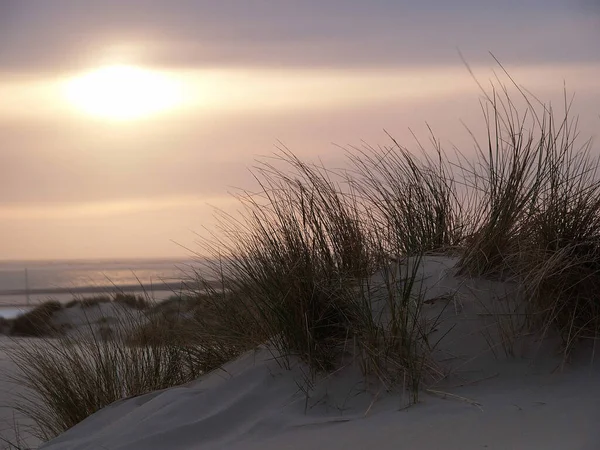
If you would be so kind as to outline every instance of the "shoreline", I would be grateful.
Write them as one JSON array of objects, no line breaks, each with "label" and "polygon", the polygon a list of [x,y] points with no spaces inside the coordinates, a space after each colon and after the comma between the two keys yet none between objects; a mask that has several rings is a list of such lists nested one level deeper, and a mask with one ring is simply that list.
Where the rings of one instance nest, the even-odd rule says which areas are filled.
[{"label": "shoreline", "polygon": [[189,285],[181,281],[177,283],[162,283],[159,285],[148,285],[141,284],[119,285],[85,286],[66,288],[59,287],[53,288],[44,288],[5,290],[0,292],[0,297],[4,296],[31,295],[74,294],[102,293],[116,291],[128,292],[137,291],[154,291],[158,290],[163,291],[183,289]]},{"label": "shoreline", "polygon": [[[58,288],[43,288],[8,290],[0,291],[0,297],[7,296],[46,295],[50,295],[57,294],[61,295],[70,294],[74,295],[83,294],[99,294],[115,292],[142,292],[171,291],[174,293],[185,291],[192,289],[200,289],[201,285],[191,282],[180,281],[176,282],[155,284],[139,284],[117,285],[89,286],[84,286],[68,288],[56,287]],[[216,281],[206,283],[212,287],[217,287],[221,284]]]}]

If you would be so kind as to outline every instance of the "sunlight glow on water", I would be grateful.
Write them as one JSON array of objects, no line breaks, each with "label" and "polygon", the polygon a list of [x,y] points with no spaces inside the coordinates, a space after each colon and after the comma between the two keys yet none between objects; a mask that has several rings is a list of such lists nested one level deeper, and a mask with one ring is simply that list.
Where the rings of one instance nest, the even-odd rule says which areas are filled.
[{"label": "sunlight glow on water", "polygon": [[[119,261],[26,261],[0,262],[0,305],[27,305],[27,298],[25,294],[26,284],[25,270],[27,267],[27,278],[29,289],[38,291],[30,295],[30,304],[34,305],[51,299],[66,302],[74,298],[71,290],[81,288],[98,288],[96,292],[84,294],[91,295],[105,293],[116,290],[120,286],[137,286],[141,284],[151,287],[149,295],[161,300],[171,294],[165,283],[177,283],[190,276],[192,263],[168,260],[121,260]],[[54,292],[43,291],[53,289],[62,291]],[[136,294],[144,294],[141,288]]]}]

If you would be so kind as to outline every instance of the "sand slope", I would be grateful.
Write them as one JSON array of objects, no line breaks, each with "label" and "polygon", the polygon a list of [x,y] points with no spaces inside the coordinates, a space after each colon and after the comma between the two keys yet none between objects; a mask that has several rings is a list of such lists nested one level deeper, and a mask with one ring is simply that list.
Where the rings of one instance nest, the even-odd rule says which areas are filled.
[{"label": "sand slope", "polygon": [[[24,388],[11,381],[10,377],[19,373],[16,365],[12,362],[7,353],[17,345],[21,345],[31,338],[9,338],[4,336],[0,336],[0,438],[15,442],[21,438],[23,444],[35,448],[39,443],[39,439],[30,436],[27,432],[27,427],[32,426],[34,422],[23,417],[19,412],[14,409],[15,402],[20,395],[24,395],[26,392]],[[9,448],[4,442],[0,442],[0,449]]]},{"label": "sand slope", "polygon": [[[341,412],[332,404],[322,403],[305,411],[305,399],[293,381],[291,374],[279,371],[265,360],[270,355],[263,351],[256,355],[249,355],[228,368],[232,378],[218,372],[189,385],[118,402],[104,409],[42,448],[48,450],[108,449],[113,450],[178,449],[364,449],[368,448],[387,449],[596,449],[600,448],[600,428],[597,423],[600,406],[600,376],[585,369],[554,375],[487,381],[475,386],[453,389],[452,393],[477,401],[479,406],[455,399],[444,399],[425,394],[422,403],[400,411],[397,397],[380,398],[366,416],[369,394],[363,394],[350,400],[346,411]],[[319,392],[311,395],[310,404],[317,402]]]},{"label": "sand slope", "polygon": [[518,358],[506,358],[498,345],[495,357],[482,333],[486,330],[489,339],[499,340],[498,328],[486,313],[493,308],[506,308],[507,295],[515,295],[514,286],[505,283],[462,279],[453,273],[455,259],[431,256],[422,267],[423,286],[430,301],[451,293],[453,298],[443,308],[438,300],[428,303],[428,314],[444,313],[444,322],[437,333],[453,328],[436,356],[448,369],[450,375],[422,394],[419,404],[404,409],[406,399],[400,394],[385,393],[375,385],[367,385],[355,366],[349,366],[333,375],[317,381],[308,398],[303,391],[303,365],[298,363],[291,371],[280,369],[266,348],[259,349],[188,385],[120,401],[100,411],[41,448],[48,450],[155,450],[228,449],[237,450],[328,449],[499,449],[560,449],[589,450],[600,449],[600,428],[597,423],[600,411],[600,372],[584,350],[563,370],[554,370],[561,360],[551,339],[543,347],[525,339],[514,348]]}]

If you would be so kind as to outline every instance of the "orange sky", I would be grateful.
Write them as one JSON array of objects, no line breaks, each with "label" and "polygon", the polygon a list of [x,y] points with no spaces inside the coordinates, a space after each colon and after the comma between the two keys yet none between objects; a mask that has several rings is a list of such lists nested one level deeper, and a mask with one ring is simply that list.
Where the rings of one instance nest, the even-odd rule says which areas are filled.
[{"label": "orange sky", "polygon": [[[425,2],[419,7],[379,0],[368,7],[356,1],[282,1],[272,8],[265,2],[236,15],[236,2],[172,1],[159,3],[139,14],[129,1],[127,9],[118,1],[89,2],[87,10],[73,1],[36,2],[36,8],[9,0],[0,10],[0,259],[51,259],[186,256],[183,246],[194,248],[195,233],[212,224],[211,206],[235,208],[228,190],[254,187],[248,168],[258,156],[271,154],[280,140],[297,154],[339,166],[344,153],[335,145],[386,144],[385,128],[410,148],[413,144],[409,128],[427,140],[426,121],[446,146],[457,145],[467,152],[473,146],[460,121],[466,122],[477,134],[483,132],[476,87],[455,50],[459,46],[484,83],[498,67],[486,52],[493,51],[506,65],[513,76],[542,99],[561,102],[563,83],[576,95],[575,112],[580,114],[582,135],[587,138],[600,126],[600,59],[598,23],[599,11],[582,1],[579,9],[551,0],[540,13],[540,2],[507,2],[513,9],[490,11],[479,2],[460,0],[455,9],[444,9],[442,0]],[[394,19],[407,26],[391,29]]]}]

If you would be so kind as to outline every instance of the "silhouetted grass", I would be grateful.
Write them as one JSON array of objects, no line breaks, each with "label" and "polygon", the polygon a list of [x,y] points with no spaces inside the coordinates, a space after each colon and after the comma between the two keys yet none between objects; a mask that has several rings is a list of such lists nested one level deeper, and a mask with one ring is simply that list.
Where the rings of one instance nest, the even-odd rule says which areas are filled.
[{"label": "silhouetted grass", "polygon": [[113,302],[119,304],[125,305],[134,309],[143,310],[150,307],[150,301],[142,295],[138,295],[120,292],[112,294],[92,296],[89,297],[75,298],[65,304],[65,308],[71,308],[78,305],[83,308],[89,308],[97,306],[101,304],[105,304]]},{"label": "silhouetted grass", "polygon": [[10,329],[9,333],[14,336],[29,337],[35,337],[52,336],[56,335],[61,331],[51,321],[53,314],[62,309],[62,305],[56,301],[47,301],[35,307],[34,309],[14,318],[10,323]]},{"label": "silhouetted grass", "polygon": [[508,87],[498,82],[481,103],[487,130],[486,145],[477,145],[475,158],[469,159],[459,152],[450,159],[435,139],[433,157],[422,148],[421,158],[392,140],[392,147],[352,149],[349,154],[351,169],[343,172],[309,164],[283,148],[272,161],[263,161],[254,171],[261,191],[238,196],[246,211],[238,218],[222,214],[218,239],[205,243],[204,251],[220,262],[209,267],[243,310],[255,335],[267,337],[285,360],[288,355],[298,356],[316,371],[328,371],[340,366],[341,352],[352,338],[354,346],[369,346],[371,354],[388,355],[386,366],[394,365],[414,374],[414,366],[424,367],[428,336],[418,304],[419,293],[401,291],[416,280],[409,275],[404,282],[388,287],[388,307],[392,321],[375,323],[373,317],[373,274],[389,271],[390,261],[422,256],[428,252],[450,252],[460,255],[459,267],[461,275],[509,278],[521,284],[530,330],[539,332],[555,325],[570,348],[575,336],[595,336],[598,331],[600,248],[600,194],[597,173],[598,161],[590,156],[588,143],[576,148],[576,121],[569,120],[570,104],[565,102],[564,117],[557,118],[553,110],[513,84],[522,107],[517,106]]},{"label": "silhouetted grass", "polygon": [[111,303],[111,298],[105,294],[104,296],[100,296],[86,297],[80,299],[76,302],[83,308],[89,308],[97,306],[101,304]]},{"label": "silhouetted grass", "polygon": [[161,326],[152,330],[157,336],[148,335],[148,339],[135,345],[130,342],[130,337],[148,324],[149,318],[142,314],[134,314],[115,304],[115,319],[110,322],[111,335],[105,337],[102,330],[107,328],[108,324],[87,322],[83,327],[52,339],[45,338],[20,341],[20,345],[9,351],[9,355],[20,370],[11,380],[25,388],[26,394],[20,396],[16,409],[35,423],[34,435],[45,441],[63,432],[100,409],[120,399],[182,384],[195,379],[207,370],[215,368],[217,364],[210,366],[208,360],[212,355],[204,357],[202,348],[194,345],[191,338],[185,343],[178,334],[170,337]]},{"label": "silhouetted grass", "polygon": [[115,303],[125,305],[131,308],[139,310],[143,310],[147,309],[151,306],[149,300],[144,297],[145,296],[123,293],[116,293],[111,300]]},{"label": "silhouetted grass", "polygon": [[[322,167],[304,162],[283,148],[275,160],[256,167],[256,177],[261,187],[260,193],[238,196],[246,210],[241,219],[221,215],[221,237],[204,243],[204,249],[213,256],[205,271],[223,283],[222,295],[227,301],[213,303],[217,310],[227,304],[231,312],[222,311],[219,316],[228,329],[238,330],[241,338],[248,332],[247,341],[259,343],[268,340],[283,366],[289,366],[291,357],[297,357],[307,363],[314,373],[334,370],[347,362],[349,348],[355,349],[351,357],[360,360],[366,376],[375,376],[385,381],[404,379],[407,372],[415,400],[423,377],[433,366],[429,360],[430,347],[427,343],[429,328],[421,314],[422,294],[407,288],[415,283],[418,273],[414,271],[373,283],[372,276],[380,270],[388,271],[391,262],[389,250],[390,236],[382,234],[381,215],[365,214],[370,206],[346,178]],[[421,228],[406,226],[402,232],[414,242],[423,241]],[[391,197],[376,197],[382,210],[392,211]],[[412,250],[416,257],[422,254],[423,247],[415,246]],[[407,186],[423,181],[406,180]],[[372,184],[381,182],[373,177]],[[413,168],[415,174],[421,169]]]},{"label": "silhouetted grass", "polygon": [[468,230],[468,199],[464,196],[459,196],[451,164],[437,141],[433,138],[433,157],[418,143],[421,153],[420,159],[392,138],[392,145],[381,148],[368,147],[352,149],[349,155],[352,169],[349,181],[360,197],[364,211],[374,217],[371,226],[379,226],[378,242],[384,241],[383,247],[388,254],[395,257],[417,255],[426,252],[446,252],[461,245]]},{"label": "silhouetted grass", "polygon": [[563,338],[567,354],[579,337],[596,337],[600,329],[600,298],[597,293],[600,286],[600,195],[599,159],[590,152],[590,141],[578,142],[577,118],[571,118],[571,103],[566,96],[561,114],[515,85],[524,107],[518,109],[505,86],[501,85],[485,99],[484,117],[488,126],[487,147],[478,146],[478,159],[461,170],[471,176],[465,184],[477,200],[474,232],[464,246],[460,264],[463,274],[508,277],[519,282],[525,294],[531,329],[545,332],[555,326]]}]

